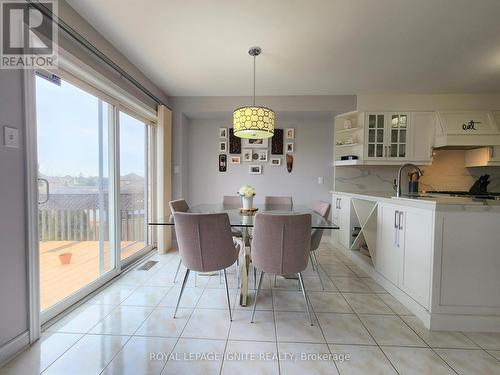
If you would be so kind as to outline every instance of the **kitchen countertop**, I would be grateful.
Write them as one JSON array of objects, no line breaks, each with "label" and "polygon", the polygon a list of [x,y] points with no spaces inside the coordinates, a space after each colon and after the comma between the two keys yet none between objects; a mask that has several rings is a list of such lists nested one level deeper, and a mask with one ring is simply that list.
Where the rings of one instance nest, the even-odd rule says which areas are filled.
[{"label": "kitchen countertop", "polygon": [[480,207],[489,206],[500,207],[500,201],[496,200],[484,200],[467,197],[458,197],[434,194],[428,194],[421,196],[406,196],[396,197],[395,193],[381,192],[369,192],[357,193],[337,191],[331,191],[332,194],[336,193],[351,196],[351,197],[360,199],[381,201],[394,204],[399,203],[414,206],[426,206],[429,208],[434,208],[440,206],[465,206]]}]

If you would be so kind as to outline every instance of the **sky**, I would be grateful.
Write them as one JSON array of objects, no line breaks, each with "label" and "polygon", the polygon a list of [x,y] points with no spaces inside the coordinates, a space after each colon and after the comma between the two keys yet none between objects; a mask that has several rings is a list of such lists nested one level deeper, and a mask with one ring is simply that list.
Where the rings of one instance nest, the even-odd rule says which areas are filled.
[{"label": "sky", "polygon": [[[49,176],[99,176],[98,98],[64,81],[59,86],[37,76],[36,82],[37,102],[37,136],[39,172]],[[141,176],[145,176],[145,127],[143,123],[124,113],[120,113],[120,172],[122,176],[133,173]],[[108,138],[107,109],[111,107],[105,102],[103,106],[104,122],[104,177],[108,176],[107,169],[108,151],[107,144]]]}]

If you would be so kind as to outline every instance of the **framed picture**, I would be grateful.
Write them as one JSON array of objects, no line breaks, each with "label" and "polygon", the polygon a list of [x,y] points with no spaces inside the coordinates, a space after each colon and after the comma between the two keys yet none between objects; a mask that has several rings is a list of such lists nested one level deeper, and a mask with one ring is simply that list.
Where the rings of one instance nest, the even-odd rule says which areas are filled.
[{"label": "framed picture", "polygon": [[219,152],[222,153],[226,153],[227,151],[227,141],[220,141],[219,144]]},{"label": "framed picture", "polygon": [[294,135],[295,133],[294,128],[286,128],[286,139],[294,139]]},{"label": "framed picture", "polygon": [[253,150],[252,153],[252,160],[254,161],[258,161],[259,159],[259,152],[255,150]]},{"label": "framed picture", "polygon": [[229,153],[232,154],[237,154],[237,155],[241,154],[241,138],[234,136],[234,131],[231,127],[229,130]]},{"label": "framed picture", "polygon": [[250,165],[249,168],[249,174],[262,174],[262,165]]},{"label": "framed picture", "polygon": [[228,128],[227,128],[221,127],[223,128],[219,128],[219,138],[222,138],[227,139],[228,135]]},{"label": "framed picture", "polygon": [[252,150],[250,149],[243,149],[243,161],[247,162],[251,162],[252,160]]},{"label": "framed picture", "polygon": [[284,133],[283,129],[275,129],[273,137],[271,139],[271,154],[276,155],[283,155],[283,139]]},{"label": "framed picture", "polygon": [[267,162],[268,160],[268,151],[266,150],[259,150],[258,153],[258,161],[263,162]]},{"label": "framed picture", "polygon": [[241,157],[239,156],[230,156],[230,163],[233,164],[240,164],[241,162]]},{"label": "framed picture", "polygon": [[294,143],[292,142],[287,142],[286,145],[286,152],[289,153],[293,153],[294,151]]},{"label": "framed picture", "polygon": [[268,148],[268,139],[243,139],[243,147],[262,148]]},{"label": "framed picture", "polygon": [[271,165],[276,166],[281,166],[281,158],[272,158],[270,159]]}]

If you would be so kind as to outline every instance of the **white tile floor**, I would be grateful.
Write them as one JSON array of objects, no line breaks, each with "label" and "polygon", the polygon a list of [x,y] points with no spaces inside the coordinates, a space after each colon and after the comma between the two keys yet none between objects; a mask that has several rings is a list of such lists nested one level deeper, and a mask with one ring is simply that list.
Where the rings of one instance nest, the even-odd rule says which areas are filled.
[{"label": "white tile floor", "polygon": [[174,285],[173,278],[178,260],[177,253],[153,256],[159,263],[148,271],[131,271],[96,296],[45,331],[40,341],[0,370],[0,374],[180,374],[376,374],[500,374],[500,333],[430,332],[403,306],[341,253],[323,244],[318,253],[326,288],[323,292],[318,278],[311,268],[304,271],[304,279],[316,314],[314,326],[310,326],[304,310],[305,306],[296,281],[278,278],[276,286],[268,274],[264,279],[254,324],[250,323],[253,294],[252,288],[248,307],[237,306],[238,296],[235,269],[228,273],[234,321],[229,320],[224,286],[217,276],[205,276],[191,277],[176,318],[172,318],[182,274]]}]

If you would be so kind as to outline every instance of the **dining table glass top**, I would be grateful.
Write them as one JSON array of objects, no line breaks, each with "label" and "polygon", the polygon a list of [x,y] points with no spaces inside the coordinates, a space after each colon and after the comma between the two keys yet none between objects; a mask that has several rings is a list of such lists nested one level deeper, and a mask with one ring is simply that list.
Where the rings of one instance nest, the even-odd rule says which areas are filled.
[{"label": "dining table glass top", "polygon": [[[336,224],[326,219],[307,206],[295,205],[291,206],[275,205],[253,205],[258,210],[253,213],[244,213],[240,212],[240,208],[232,206],[225,206],[222,204],[201,204],[190,207],[187,213],[227,213],[232,227],[253,227],[254,219],[255,215],[260,213],[273,214],[311,214],[311,228],[316,229],[340,229]],[[173,214],[171,216],[149,222],[149,225],[174,225]]]}]

